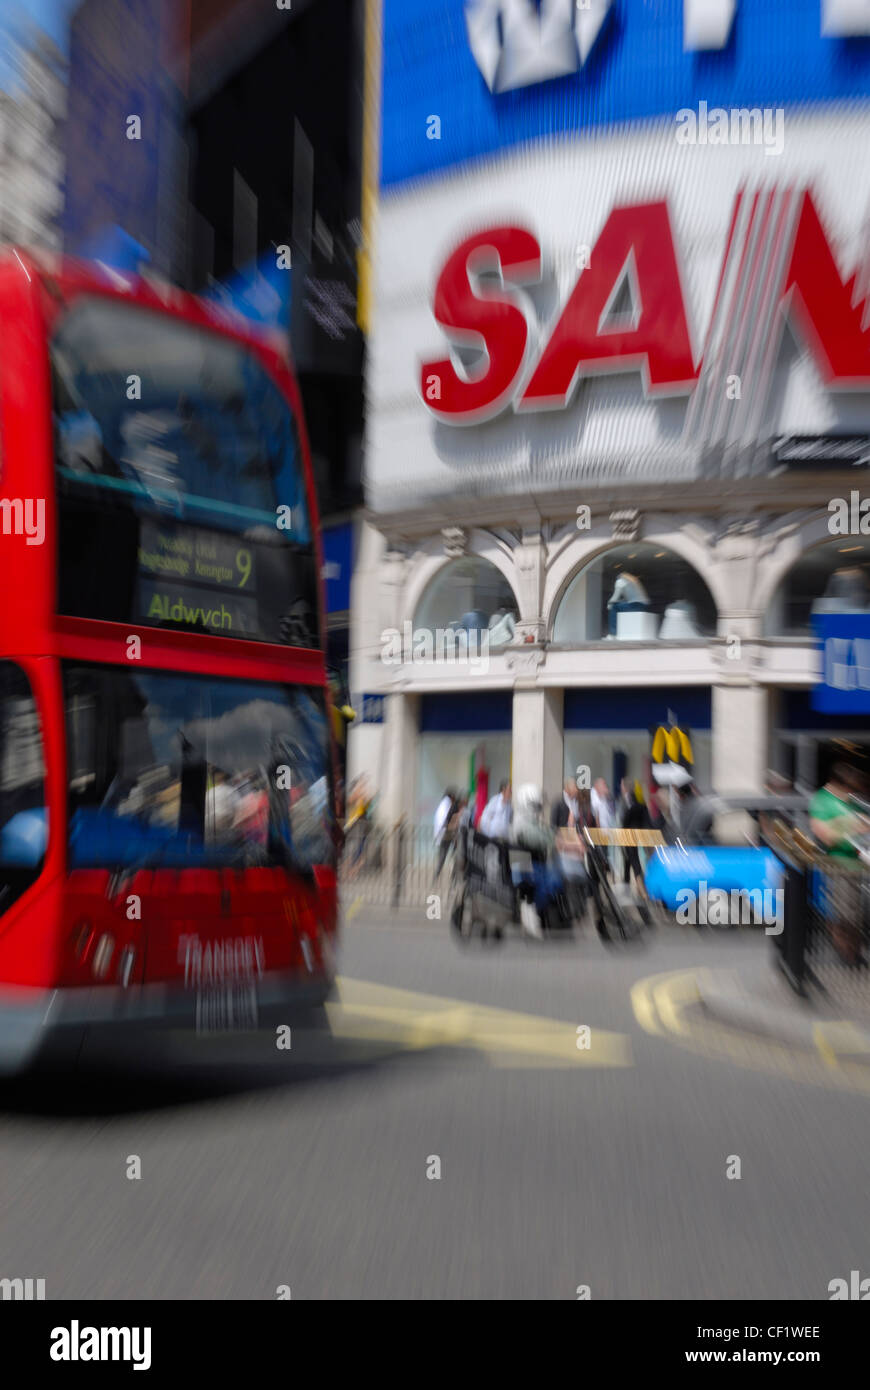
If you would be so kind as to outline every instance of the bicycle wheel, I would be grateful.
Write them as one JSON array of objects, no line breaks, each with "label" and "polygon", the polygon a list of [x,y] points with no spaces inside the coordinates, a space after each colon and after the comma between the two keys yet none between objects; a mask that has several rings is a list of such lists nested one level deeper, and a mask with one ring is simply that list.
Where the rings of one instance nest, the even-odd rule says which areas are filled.
[{"label": "bicycle wheel", "polygon": [[609,942],[613,939],[611,933],[617,928],[610,912],[609,905],[603,895],[597,878],[590,881],[590,903],[597,931],[601,939],[605,942]]},{"label": "bicycle wheel", "polygon": [[487,924],[475,910],[473,894],[466,889],[454,904],[450,913],[451,928],[459,941],[464,944],[470,943],[473,939],[485,940],[489,934]]},{"label": "bicycle wheel", "polygon": [[599,881],[599,915],[603,920],[603,928],[599,925],[599,933],[607,940],[619,939],[623,941],[636,941],[641,935],[643,928],[642,918],[634,906],[630,912],[618,901],[608,881],[602,877]]},{"label": "bicycle wheel", "polygon": [[452,899],[449,914],[449,918],[452,931],[461,939],[466,940],[470,938],[472,926],[470,907],[470,896],[464,888]]}]

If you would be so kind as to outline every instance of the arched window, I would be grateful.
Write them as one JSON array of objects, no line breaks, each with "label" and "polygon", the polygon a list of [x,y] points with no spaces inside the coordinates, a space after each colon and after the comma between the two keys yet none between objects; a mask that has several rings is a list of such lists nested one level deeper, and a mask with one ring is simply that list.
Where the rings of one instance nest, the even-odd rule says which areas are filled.
[{"label": "arched window", "polygon": [[711,593],[697,571],[679,555],[653,543],[633,543],[615,546],[595,557],[576,574],[564,592],[553,626],[553,643],[572,644],[606,639],[651,641],[656,640],[688,641],[706,638],[716,633],[717,611]]},{"label": "arched window", "polygon": [[811,619],[814,613],[870,611],[870,539],[857,535],[823,543],[804,553],[787,572],[776,589],[765,616],[764,634],[770,637],[806,637],[812,635]]},{"label": "arched window", "polygon": [[479,556],[466,556],[451,562],[442,568],[424,591],[414,616],[414,628],[434,634],[439,631],[464,630],[467,634],[478,633],[477,640],[486,640],[490,649],[506,645],[514,637],[518,610],[511,586],[494,564]]}]

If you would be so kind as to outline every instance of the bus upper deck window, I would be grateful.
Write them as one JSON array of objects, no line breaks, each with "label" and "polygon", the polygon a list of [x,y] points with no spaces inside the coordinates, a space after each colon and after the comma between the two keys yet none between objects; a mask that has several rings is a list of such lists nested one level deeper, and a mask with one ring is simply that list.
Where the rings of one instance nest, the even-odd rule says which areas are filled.
[{"label": "bus upper deck window", "polygon": [[59,511],[59,610],[69,615],[309,647],[317,646],[317,576],[302,443],[293,405],[252,350],[237,341],[163,313],[84,296],[56,324],[51,343],[54,434]]}]

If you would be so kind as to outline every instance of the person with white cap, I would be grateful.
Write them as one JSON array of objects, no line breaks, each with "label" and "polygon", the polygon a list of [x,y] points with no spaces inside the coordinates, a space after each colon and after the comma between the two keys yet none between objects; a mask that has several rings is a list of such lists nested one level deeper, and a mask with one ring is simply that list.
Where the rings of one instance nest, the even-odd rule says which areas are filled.
[{"label": "person with white cap", "polygon": [[533,852],[547,854],[552,848],[555,842],[555,834],[546,824],[543,817],[544,801],[541,790],[535,784],[523,784],[516,793],[512,835],[513,841],[518,845]]}]

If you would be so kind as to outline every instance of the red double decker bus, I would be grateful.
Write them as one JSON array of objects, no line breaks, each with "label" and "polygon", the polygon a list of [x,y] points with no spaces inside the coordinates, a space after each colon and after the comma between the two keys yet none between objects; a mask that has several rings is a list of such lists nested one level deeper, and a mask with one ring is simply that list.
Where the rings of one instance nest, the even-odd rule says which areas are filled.
[{"label": "red double decker bus", "polygon": [[293,1009],[322,1003],[331,984],[337,919],[334,761],[323,643],[320,545],[309,457],[297,384],[283,352],[228,315],[174,289],[105,269],[11,252],[0,257],[0,978],[0,1071],[15,1072],[96,1030],[178,1029],[200,1034],[283,1023]]}]

